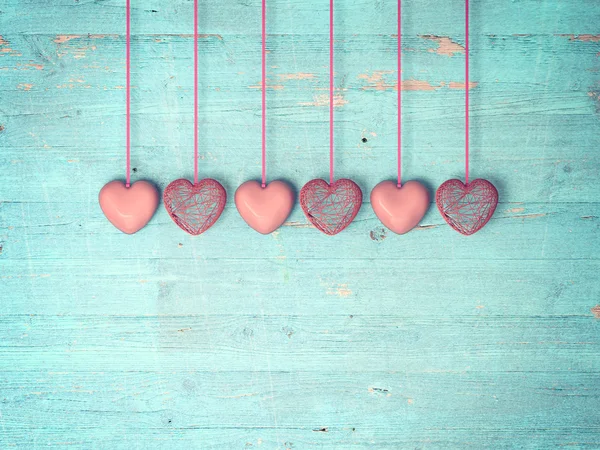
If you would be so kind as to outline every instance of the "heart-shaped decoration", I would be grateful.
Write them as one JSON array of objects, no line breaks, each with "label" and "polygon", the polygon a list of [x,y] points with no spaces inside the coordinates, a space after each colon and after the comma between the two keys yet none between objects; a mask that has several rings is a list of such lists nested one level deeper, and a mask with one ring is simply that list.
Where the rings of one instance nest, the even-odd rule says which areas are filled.
[{"label": "heart-shaped decoration", "polygon": [[263,234],[268,234],[274,231],[282,225],[289,215],[292,209],[294,202],[294,194],[289,185],[281,181],[274,181],[263,187],[257,181],[248,181],[239,186],[235,194],[235,203],[239,213],[246,223],[255,230]]},{"label": "heart-shaped decoration", "polygon": [[128,234],[132,234],[138,231],[146,225],[152,217],[158,206],[159,200],[159,193],[154,185],[146,181],[138,181],[132,184],[128,188],[122,181],[113,181],[106,184],[101,190],[99,194],[99,201],[102,211],[110,222],[117,228],[123,232]]},{"label": "heart-shaped decoration", "polygon": [[416,181],[408,181],[398,188],[397,183],[390,181],[383,181],[376,186],[372,191],[370,196],[372,208],[379,219],[384,225],[392,231],[398,234],[403,234],[409,231],[417,225],[425,214],[429,206],[429,194],[426,188],[420,183]]},{"label": "heart-shaped decoration", "polygon": [[300,204],[308,220],[318,229],[327,235],[334,235],[340,232],[350,224],[357,214],[362,204],[362,192],[359,186],[350,179],[340,179],[331,184],[321,179],[314,179],[305,184],[300,192]]},{"label": "heart-shaped decoration", "polygon": [[163,202],[168,213],[174,222],[183,230],[192,235],[199,235],[211,227],[219,218],[225,206],[227,197],[226,192],[222,185],[215,179],[201,179],[196,185],[191,183],[186,179],[177,179],[168,185],[163,194]]},{"label": "heart-shaped decoration", "polygon": [[452,179],[443,183],[438,189],[436,195],[436,201],[439,211],[446,222],[454,229],[460,233],[466,235],[472,235],[483,227],[491,218],[496,208],[498,201],[498,193],[493,184],[486,180],[482,179],[477,179],[466,184],[457,179]]}]

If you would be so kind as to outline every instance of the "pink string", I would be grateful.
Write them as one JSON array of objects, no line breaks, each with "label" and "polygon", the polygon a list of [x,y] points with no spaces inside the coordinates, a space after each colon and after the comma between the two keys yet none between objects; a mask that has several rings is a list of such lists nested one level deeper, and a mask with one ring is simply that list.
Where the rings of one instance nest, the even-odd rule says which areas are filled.
[{"label": "pink string", "polygon": [[194,184],[198,184],[198,161],[199,133],[198,109],[199,105],[198,92],[198,39],[198,0],[194,0]]},{"label": "pink string", "polygon": [[466,88],[465,101],[465,174],[466,185],[469,183],[469,0],[465,0],[465,30],[466,28],[465,37],[465,52],[466,56],[465,61],[465,84]]},{"label": "pink string", "polygon": [[131,144],[130,121],[130,68],[131,64],[130,55],[130,33],[131,35],[130,26],[130,0],[126,0],[126,187],[130,187],[130,164]]},{"label": "pink string", "polygon": [[402,89],[401,78],[402,69],[401,62],[401,55],[402,41],[401,34],[402,30],[401,25],[401,0],[398,0],[398,15],[397,19],[398,23],[397,25],[398,41],[397,59],[398,71],[398,86],[397,93],[398,97],[397,101],[398,105],[397,106],[398,110],[397,115],[398,126],[397,137],[397,168],[398,176],[397,187],[401,188],[402,168],[402,110],[401,106],[402,102],[402,97],[401,93]]},{"label": "pink string", "polygon": [[329,106],[329,113],[330,125],[329,129],[330,139],[330,169],[329,173],[330,181],[330,185],[334,180],[334,0],[330,0],[330,25],[329,30],[330,34],[329,51],[330,72],[329,95],[330,99]]},{"label": "pink string", "polygon": [[262,188],[266,187],[266,0],[262,0],[262,76],[261,80],[262,102],[262,176]]}]

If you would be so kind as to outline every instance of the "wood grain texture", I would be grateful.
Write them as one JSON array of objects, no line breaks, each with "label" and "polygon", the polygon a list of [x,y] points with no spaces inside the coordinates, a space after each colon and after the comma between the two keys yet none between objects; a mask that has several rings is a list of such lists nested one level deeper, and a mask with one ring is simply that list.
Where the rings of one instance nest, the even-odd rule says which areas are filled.
[{"label": "wood grain texture", "polygon": [[[124,0],[5,0],[0,12],[0,448],[200,449],[600,448],[600,158],[600,37],[597,24],[600,8],[598,1],[472,1],[472,176],[490,179],[500,190],[500,205],[485,229],[467,239],[450,230],[433,205],[418,228],[403,237],[389,232],[379,222],[366,201],[352,226],[334,238],[319,234],[296,207],[284,227],[266,237],[249,230],[230,203],[215,226],[201,237],[189,237],[175,226],[161,207],[147,228],[132,236],[122,235],[105,220],[96,201],[99,189],[109,180],[124,177]],[[358,0],[336,2],[336,174],[353,178],[367,194],[381,180],[394,177],[396,129],[396,1]],[[231,199],[238,184],[260,175],[260,2],[252,0],[200,1],[201,175],[221,180]],[[463,176],[464,29],[462,0],[404,1],[404,175],[421,181],[432,191],[447,178]],[[133,179],[150,179],[162,189],[173,179],[192,175],[192,0],[146,0],[133,3]],[[268,10],[268,177],[288,180],[298,190],[307,180],[327,174],[327,1],[272,0]]]}]

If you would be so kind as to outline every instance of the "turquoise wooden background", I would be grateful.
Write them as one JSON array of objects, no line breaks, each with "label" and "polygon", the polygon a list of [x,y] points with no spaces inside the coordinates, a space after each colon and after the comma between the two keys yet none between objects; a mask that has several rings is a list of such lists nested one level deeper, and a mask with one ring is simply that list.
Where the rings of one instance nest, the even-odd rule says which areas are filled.
[{"label": "turquoise wooden background", "polygon": [[[366,202],[352,226],[332,238],[311,229],[297,205],[286,225],[272,235],[262,236],[245,226],[230,201],[220,221],[204,235],[190,238],[171,222],[162,206],[146,229],[131,237],[120,233],[105,220],[97,203],[98,190],[109,180],[124,177],[124,0],[3,0],[0,13],[0,447],[261,449],[505,448],[600,447],[600,233],[600,120],[600,3],[596,0],[477,0],[472,5],[473,154],[471,175],[490,179],[501,191],[495,218],[479,233],[467,239],[448,228],[433,205],[419,227],[403,237],[385,231]],[[260,177],[260,5],[258,0],[201,1],[201,175],[221,179],[231,197],[241,181]],[[154,180],[161,189],[175,178],[192,175],[192,0],[133,1],[133,178]],[[395,0],[339,0],[337,8],[337,175],[353,177],[367,194],[381,180],[395,177]],[[298,189],[310,178],[327,175],[327,1],[271,0],[268,30],[269,177],[287,179]],[[434,189],[446,179],[463,175],[463,1],[405,0],[405,174]]]}]

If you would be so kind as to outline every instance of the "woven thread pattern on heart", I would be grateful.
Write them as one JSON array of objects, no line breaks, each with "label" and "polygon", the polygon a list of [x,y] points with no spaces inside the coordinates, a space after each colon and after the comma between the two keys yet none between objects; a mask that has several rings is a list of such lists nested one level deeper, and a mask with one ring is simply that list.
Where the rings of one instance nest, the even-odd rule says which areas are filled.
[{"label": "woven thread pattern on heart", "polygon": [[226,201],[226,191],[218,181],[211,179],[203,179],[194,185],[185,179],[178,179],[169,184],[163,194],[163,201],[166,209],[174,222],[182,229],[192,235],[199,235],[211,227],[217,220],[223,211]]},{"label": "woven thread pattern on heart", "polygon": [[438,189],[436,195],[436,203],[442,216],[452,228],[464,235],[469,235],[473,234],[479,230],[489,221],[493,214],[498,202],[498,194],[497,190],[489,181],[482,179],[477,179],[465,185],[459,180],[454,179],[444,182]]},{"label": "woven thread pattern on heart", "polygon": [[311,181],[304,185],[300,192],[300,204],[305,214],[311,223],[319,230],[328,235],[334,235],[340,232],[350,224],[360,209],[362,202],[362,192],[357,184],[348,179],[341,179],[336,181],[330,185],[323,180],[317,179]]}]

